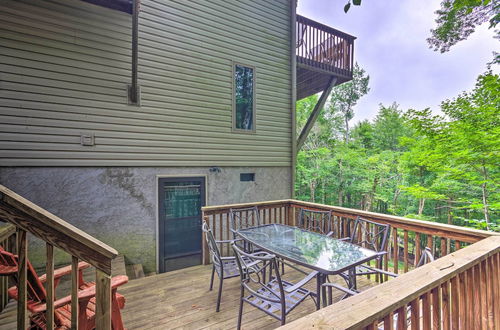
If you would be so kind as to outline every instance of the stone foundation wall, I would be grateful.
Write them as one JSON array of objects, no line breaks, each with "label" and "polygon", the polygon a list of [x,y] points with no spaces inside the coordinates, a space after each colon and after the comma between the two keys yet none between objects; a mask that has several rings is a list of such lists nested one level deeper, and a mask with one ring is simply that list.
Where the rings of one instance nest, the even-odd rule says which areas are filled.
[{"label": "stone foundation wall", "polygon": [[[210,172],[210,168],[200,167],[178,168],[149,168],[109,167],[103,168],[81,167],[1,167],[0,172],[0,183],[118,250],[124,256],[127,263],[142,263],[146,273],[156,271],[156,249],[157,195],[158,176],[206,176],[207,205],[215,205],[291,198],[291,169],[287,167],[221,167],[219,171]],[[29,249],[30,260],[36,265],[44,263],[45,247],[39,240],[31,239]],[[255,182],[240,182],[240,173],[255,173]],[[57,261],[63,262],[70,259],[58,252]]]}]

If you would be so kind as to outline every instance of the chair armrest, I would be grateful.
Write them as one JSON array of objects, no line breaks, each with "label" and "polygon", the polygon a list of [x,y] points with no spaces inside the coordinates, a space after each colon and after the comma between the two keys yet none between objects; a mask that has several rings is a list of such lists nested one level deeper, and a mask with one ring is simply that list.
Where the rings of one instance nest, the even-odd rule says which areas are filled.
[{"label": "chair armrest", "polygon": [[349,289],[334,283],[325,283],[324,285],[323,283],[323,287],[332,287],[341,291],[352,296],[357,294],[360,292],[353,290]]},{"label": "chair armrest", "polygon": [[215,240],[216,243],[227,244],[229,244],[237,241],[241,241],[244,239],[240,238],[236,238],[238,239],[226,240]]},{"label": "chair armrest", "polygon": [[[87,301],[92,298],[96,296],[96,286],[94,285],[86,289],[78,291],[78,300]],[[111,282],[111,288],[112,290],[128,282],[128,277],[123,275],[112,277]],[[56,309],[71,303],[71,294],[65,297],[54,301],[54,309]],[[32,306],[28,309],[33,313],[37,313],[44,312],[48,309],[46,303]]]},{"label": "chair armrest", "polygon": [[[370,271],[374,272],[379,273],[393,277],[398,277],[399,275],[392,272],[386,271],[385,270],[374,267],[363,265],[361,267],[369,270]],[[358,274],[355,275],[364,275],[362,272]]]},{"label": "chair armrest", "polygon": [[312,279],[318,274],[318,271],[313,271],[310,273],[304,278],[300,281],[294,285],[284,289],[285,292],[290,293],[300,288],[310,281]]},{"label": "chair armrest", "polygon": [[335,232],[331,231],[327,233],[326,236],[328,237],[332,237],[334,233]]},{"label": "chair armrest", "polygon": [[340,238],[337,240],[344,241],[348,241],[352,239],[349,237],[343,237],[345,238]]},{"label": "chair armrest", "polygon": [[[71,274],[72,269],[72,265],[70,265],[54,270],[54,279],[58,279],[64,276]],[[91,265],[85,262],[79,262],[78,265],[78,270],[80,271],[84,269],[89,268]],[[43,274],[43,275],[39,277],[39,280],[43,283],[47,282],[46,281],[46,274]]]},{"label": "chair armrest", "polygon": [[[113,277],[111,280],[111,288],[112,290],[128,282],[128,277],[124,275],[120,275]],[[79,292],[78,297],[80,299],[89,299],[95,296],[96,292],[96,286],[92,286]]]}]

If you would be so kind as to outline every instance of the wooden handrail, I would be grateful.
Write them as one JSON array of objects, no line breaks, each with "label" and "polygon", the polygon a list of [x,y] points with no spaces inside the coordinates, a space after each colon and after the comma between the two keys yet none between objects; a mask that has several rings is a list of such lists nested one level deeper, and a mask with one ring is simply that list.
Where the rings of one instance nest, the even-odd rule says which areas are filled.
[{"label": "wooden handrail", "polygon": [[41,239],[52,244],[74,256],[91,264],[106,273],[111,275],[111,260],[115,258],[118,254],[116,250],[40,207],[19,195],[2,185],[0,185],[0,218],[13,224]]},{"label": "wooden handrail", "polygon": [[306,68],[310,70],[333,74],[346,79],[352,79],[354,44],[355,37],[346,33],[302,16],[297,15],[296,20],[296,60],[299,67]]},{"label": "wooden handrail", "polygon": [[15,226],[17,241],[18,267],[17,278],[17,329],[24,328],[27,315],[28,261],[28,248],[27,231],[46,242],[46,252],[47,256],[46,265],[46,289],[47,297],[46,326],[50,329],[54,328],[55,297],[54,274],[54,247],[60,248],[72,256],[71,287],[71,328],[78,328],[79,323],[85,322],[85,317],[79,319],[79,302],[78,298],[79,286],[79,275],[78,266],[80,259],[96,267],[96,294],[95,321],[96,329],[111,329],[111,261],[119,254],[116,250],[19,195],[4,186],[0,185],[0,220],[8,222]]},{"label": "wooden handrail", "polygon": [[[361,293],[299,319],[281,328],[284,329],[326,328],[333,329],[357,329],[376,326],[384,321],[384,328],[392,329],[392,324],[385,324],[394,322],[393,315],[397,314],[404,317],[405,323],[408,316],[407,306],[415,306],[419,309],[412,313],[424,313],[422,322],[430,322],[432,315],[424,315],[431,310],[423,303],[420,307],[418,299],[423,298],[427,304],[431,304],[429,295],[436,294],[437,303],[432,305],[437,315],[436,309],[440,309],[440,316],[439,323],[444,322],[447,326],[451,323],[457,328],[465,328],[466,322],[470,321],[465,314],[460,314],[461,309],[466,303],[472,309],[479,308],[481,315],[475,315],[481,323],[500,325],[500,310],[496,304],[492,306],[482,300],[473,302],[474,296],[470,296],[466,293],[475,290],[481,290],[480,294],[487,296],[497,303],[500,298],[499,289],[500,264],[500,236],[492,236],[463,249],[457,251],[390,281],[369,289]],[[465,282],[464,273],[476,268],[478,274],[473,274],[478,281]],[[474,288],[465,288],[471,284]],[[477,308],[473,303],[481,304]]]},{"label": "wooden handrail", "polygon": [[297,22],[303,23],[314,27],[325,31],[326,32],[337,35],[350,40],[354,40],[357,38],[356,37],[334,28],[329,26],[313,20],[304,16],[298,15],[297,16]]},{"label": "wooden handrail", "polygon": [[6,224],[1,226],[0,227],[0,242],[6,241],[8,239],[13,235],[16,233],[16,227],[13,225],[9,223]]},{"label": "wooden handrail", "polygon": [[302,207],[321,210],[328,210],[333,211],[336,215],[355,219],[358,215],[366,219],[395,225],[399,228],[413,231],[417,231],[421,233],[449,237],[447,238],[457,239],[463,242],[473,243],[490,236],[500,236],[500,233],[493,232],[464,227],[408,218],[360,210],[301,201],[295,200],[289,200],[293,207]]},{"label": "wooden handrail", "polygon": [[354,219],[358,216],[371,220],[397,225],[401,229],[416,231],[426,234],[430,234],[438,236],[443,235],[456,238],[463,242],[473,243],[485,238],[492,236],[500,236],[500,233],[493,232],[464,227],[414,219],[391,215],[329,205],[308,202],[291,199],[285,199],[283,200],[278,200],[247,203],[241,203],[225,205],[209,206],[201,208],[205,215],[222,213],[232,208],[241,208],[255,206],[259,208],[270,207],[278,205],[286,205],[295,208],[304,208],[316,210],[329,210],[340,216]]}]

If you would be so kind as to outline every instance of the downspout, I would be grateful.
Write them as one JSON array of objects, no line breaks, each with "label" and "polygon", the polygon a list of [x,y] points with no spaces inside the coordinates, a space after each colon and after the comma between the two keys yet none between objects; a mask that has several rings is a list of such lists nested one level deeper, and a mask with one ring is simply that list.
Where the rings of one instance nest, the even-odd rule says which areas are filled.
[{"label": "downspout", "polygon": [[140,6],[140,0],[133,0],[132,13],[132,42],[131,49],[132,53],[131,68],[131,83],[128,87],[128,103],[131,105],[140,105],[140,89],[138,85],[138,26]]},{"label": "downspout", "polygon": [[290,21],[291,27],[290,26],[291,34],[291,51],[290,49],[291,63],[291,127],[292,125],[291,134],[292,161],[291,168],[291,199],[295,198],[295,193],[296,165],[297,154],[296,143],[296,120],[295,116],[296,112],[296,46],[296,16],[297,0],[291,0],[291,17]]}]

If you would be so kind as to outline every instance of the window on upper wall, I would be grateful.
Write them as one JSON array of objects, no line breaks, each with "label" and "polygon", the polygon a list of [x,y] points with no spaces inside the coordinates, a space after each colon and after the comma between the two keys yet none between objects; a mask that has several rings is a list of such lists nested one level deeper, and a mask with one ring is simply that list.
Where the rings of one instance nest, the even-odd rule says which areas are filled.
[{"label": "window on upper wall", "polygon": [[246,66],[238,64],[234,64],[233,73],[233,128],[235,131],[246,132],[255,132],[255,71],[254,67]]}]

